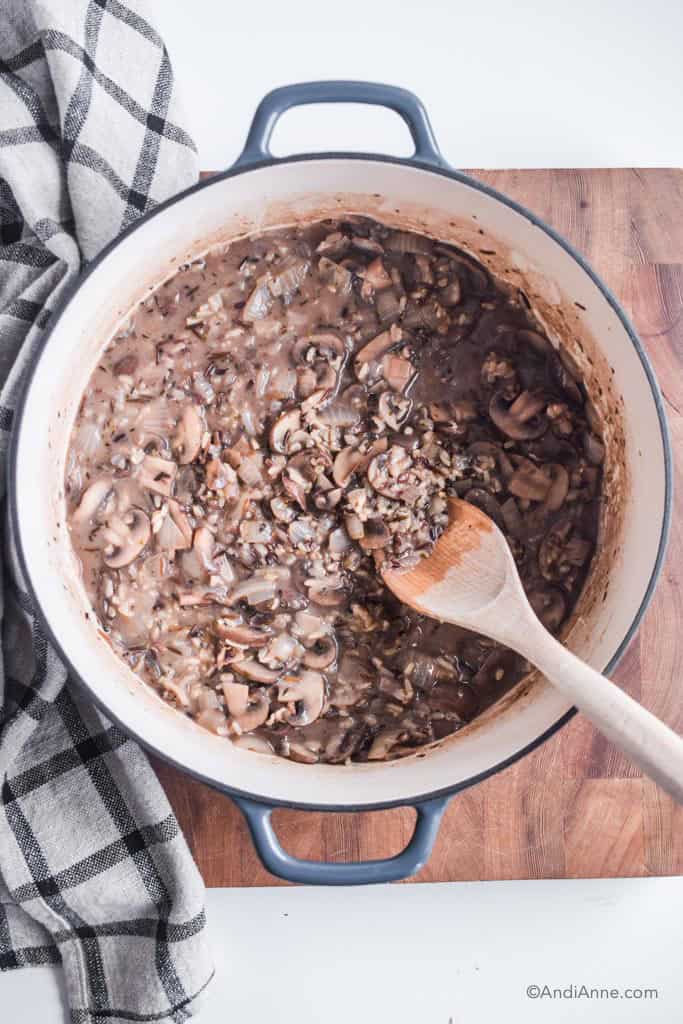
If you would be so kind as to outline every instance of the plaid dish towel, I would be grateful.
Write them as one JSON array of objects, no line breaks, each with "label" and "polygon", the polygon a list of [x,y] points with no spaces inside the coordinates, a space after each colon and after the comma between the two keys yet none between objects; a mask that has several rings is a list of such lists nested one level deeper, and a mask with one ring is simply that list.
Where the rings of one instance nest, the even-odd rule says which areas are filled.
[{"label": "plaid dish towel", "polygon": [[[72,689],[63,666],[46,641],[15,565],[11,541],[5,538],[2,653],[0,687],[0,969],[62,961],[73,1022],[80,1024],[187,1019],[212,974],[204,946],[203,885],[171,809],[143,753]],[[64,288],[99,250],[139,215],[197,178],[195,145],[181,126],[170,64],[164,45],[136,0],[0,0],[0,469],[4,487],[5,458],[20,381]]]}]

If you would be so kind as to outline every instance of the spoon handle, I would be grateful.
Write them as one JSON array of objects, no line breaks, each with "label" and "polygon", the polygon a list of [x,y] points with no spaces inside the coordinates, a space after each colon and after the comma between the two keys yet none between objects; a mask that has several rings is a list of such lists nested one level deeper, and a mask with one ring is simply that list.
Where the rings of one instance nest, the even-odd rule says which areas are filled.
[{"label": "spoon handle", "polygon": [[550,682],[574,703],[614,745],[620,749],[649,776],[678,801],[683,804],[683,739],[617,686],[578,658],[545,630],[535,617],[529,616],[525,624],[524,637],[518,636],[513,646],[538,668]]}]

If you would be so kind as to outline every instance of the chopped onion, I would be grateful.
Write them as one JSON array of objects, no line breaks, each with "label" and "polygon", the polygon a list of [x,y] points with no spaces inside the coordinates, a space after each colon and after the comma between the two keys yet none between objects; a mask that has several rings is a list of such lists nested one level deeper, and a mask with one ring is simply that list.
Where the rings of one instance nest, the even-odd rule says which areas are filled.
[{"label": "chopped onion", "polygon": [[140,444],[144,445],[145,441],[150,438],[167,438],[174,429],[178,418],[164,399],[157,399],[146,404],[137,417],[134,428],[140,437]]},{"label": "chopped onion", "polygon": [[329,549],[332,554],[340,554],[347,550],[350,546],[350,539],[346,531],[341,527],[331,531],[329,538]]},{"label": "chopped onion", "polygon": [[205,573],[204,568],[195,549],[182,553],[181,560],[181,567],[184,574],[192,579],[199,580],[203,578]]},{"label": "chopped onion", "polygon": [[97,423],[87,420],[79,428],[72,444],[72,450],[79,450],[79,457],[84,458],[88,458],[94,455],[100,445],[102,437],[100,428]]},{"label": "chopped onion", "polygon": [[156,536],[158,545],[163,550],[172,552],[188,547],[188,542],[181,531],[168,513],[165,516]]},{"label": "chopped onion", "polygon": [[207,404],[211,404],[215,398],[215,392],[211,384],[200,372],[194,375],[193,387],[195,391],[202,400]]},{"label": "chopped onion", "polygon": [[267,543],[272,537],[272,529],[269,523],[262,520],[258,521],[254,520],[245,520],[240,525],[240,533],[242,540],[248,543]]},{"label": "chopped onion", "polygon": [[237,469],[237,474],[241,481],[249,486],[255,486],[262,483],[262,473],[263,455],[259,452],[249,456],[247,456],[242,459]]},{"label": "chopped onion", "polygon": [[257,397],[262,398],[266,391],[271,374],[271,369],[263,365],[259,370],[256,380],[256,386],[255,390]]},{"label": "chopped onion", "polygon": [[281,297],[285,305],[289,304],[300,287],[310,268],[310,262],[302,260],[297,260],[289,265],[272,279],[270,283],[270,291],[275,296]]},{"label": "chopped onion", "polygon": [[240,412],[240,417],[246,433],[251,437],[255,436],[257,432],[252,410],[249,406],[244,406]]},{"label": "chopped onion", "polygon": [[305,545],[311,542],[315,539],[316,533],[315,529],[310,522],[303,519],[298,519],[290,524],[288,531],[290,539],[295,546]]},{"label": "chopped onion", "polygon": [[269,288],[267,277],[263,277],[258,280],[257,285],[247,301],[242,314],[243,321],[248,322],[265,318],[272,307],[273,297]]},{"label": "chopped onion", "polygon": [[322,618],[306,611],[298,611],[295,616],[293,631],[296,635],[311,640],[316,640],[328,634],[330,630],[329,624]]}]

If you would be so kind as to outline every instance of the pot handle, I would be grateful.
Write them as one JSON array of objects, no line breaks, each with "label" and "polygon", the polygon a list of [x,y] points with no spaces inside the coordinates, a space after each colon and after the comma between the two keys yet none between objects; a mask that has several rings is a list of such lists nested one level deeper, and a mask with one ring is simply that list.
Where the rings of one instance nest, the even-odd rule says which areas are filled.
[{"label": "pot handle", "polygon": [[418,872],[428,859],[437,835],[441,819],[450,799],[450,795],[416,803],[417,820],[412,838],[404,850],[390,858],[352,863],[318,862],[296,858],[287,853],[280,844],[271,822],[273,806],[242,797],[232,796],[244,815],[256,850],[264,866],[271,874],[295,883],[317,885],[359,885],[390,882],[406,878]]},{"label": "pot handle", "polygon": [[442,167],[447,166],[439,150],[426,110],[418,97],[406,89],[381,83],[358,81],[319,81],[292,84],[272,90],[261,101],[254,115],[244,148],[233,167],[237,168],[275,159],[270,151],[269,146],[273,131],[281,116],[288,110],[294,107],[317,103],[359,103],[386,107],[398,113],[408,127],[415,146],[414,158],[426,163]]}]

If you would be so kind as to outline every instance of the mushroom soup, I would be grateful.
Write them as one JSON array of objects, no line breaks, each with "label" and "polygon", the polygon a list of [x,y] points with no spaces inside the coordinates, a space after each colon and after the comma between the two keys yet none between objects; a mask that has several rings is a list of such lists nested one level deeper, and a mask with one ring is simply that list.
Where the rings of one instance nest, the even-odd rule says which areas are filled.
[{"label": "mushroom soup", "polygon": [[428,551],[447,523],[446,496],[456,494],[484,509],[507,535],[530,601],[547,627],[558,632],[579,596],[596,542],[603,448],[595,414],[571,362],[551,345],[520,292],[496,280],[471,255],[420,235],[393,230],[366,218],[352,217],[266,232],[213,248],[201,259],[186,265],[138,306],[104,352],[82,401],[70,445],[66,482],[71,536],[89,598],[115,650],[167,703],[238,745],[307,763],[379,760],[398,757],[458,730],[518,681],[530,668],[519,656],[485,638],[422,617],[399,603],[381,582],[382,565],[409,565]]}]

